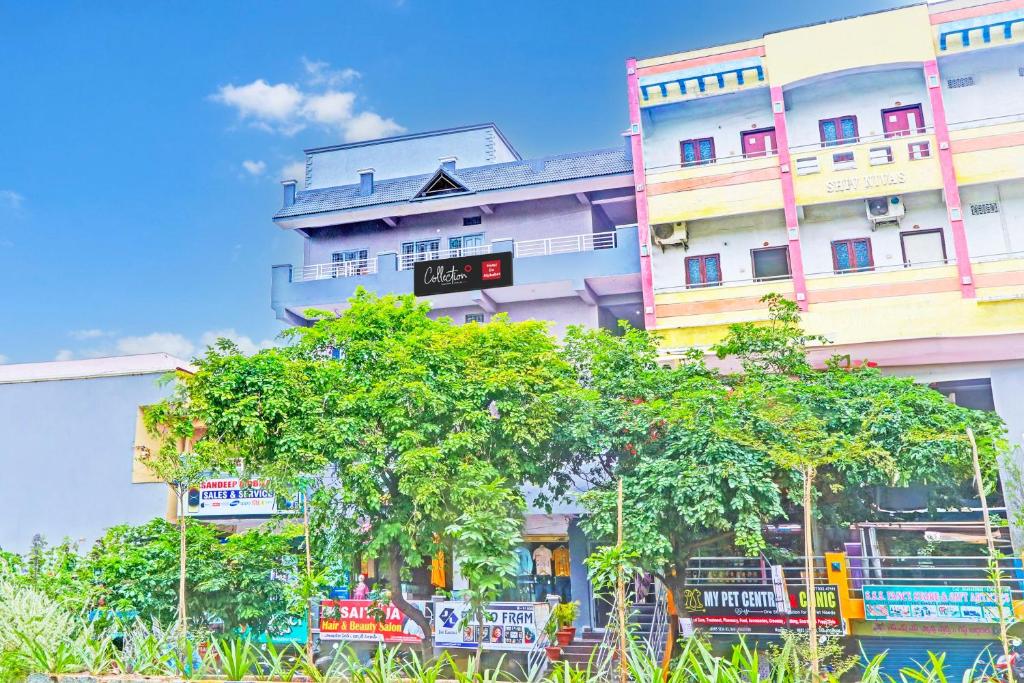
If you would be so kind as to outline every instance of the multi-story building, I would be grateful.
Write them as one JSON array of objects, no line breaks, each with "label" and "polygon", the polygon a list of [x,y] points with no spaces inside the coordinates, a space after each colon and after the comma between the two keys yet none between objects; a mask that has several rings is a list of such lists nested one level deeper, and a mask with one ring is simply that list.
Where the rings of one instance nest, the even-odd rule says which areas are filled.
[{"label": "multi-story building", "polygon": [[646,322],[662,336],[666,358],[679,348],[714,344],[732,322],[765,320],[764,295],[776,291],[798,302],[806,328],[836,342],[824,352],[871,359],[896,372],[909,372],[956,394],[959,402],[999,410],[1016,442],[1024,429],[1024,409],[1016,399],[1024,385],[1024,97],[1024,1],[950,0],[923,4],[771,33],[753,40],[627,62]]},{"label": "multi-story building", "polygon": [[[643,326],[642,297],[631,140],[616,148],[524,160],[493,123],[306,150],[306,178],[284,182],[284,206],[273,218],[278,226],[303,237],[304,263],[273,267],[272,305],[279,319],[293,325],[309,324],[309,309],[340,311],[359,286],[381,295],[413,293],[416,265],[426,261],[510,252],[514,275],[509,286],[427,296],[435,314],[451,317],[456,323],[484,322],[500,311],[513,320],[537,319],[553,322],[552,333],[561,334],[569,324],[617,329],[619,319]],[[527,558],[554,552],[569,556],[566,576],[524,574],[519,578],[516,599],[532,600],[554,591],[581,602],[580,625],[599,625],[603,618],[582,562],[590,545],[576,523],[579,508],[569,503],[551,511],[532,509],[524,521],[524,546],[516,553]],[[416,586],[428,585],[431,579],[414,576]],[[454,588],[465,587],[456,575]]]},{"label": "multi-story building", "polygon": [[620,318],[642,325],[642,306],[630,147],[523,160],[494,124],[486,124],[306,150],[306,175],[302,182],[284,182],[284,206],[273,218],[279,227],[300,233],[304,241],[304,264],[273,267],[272,304],[278,318],[292,324],[305,324],[307,308],[340,310],[359,286],[380,294],[413,292],[413,265],[420,261],[501,252],[513,253],[513,286],[428,297],[436,313],[450,316],[458,322],[483,321],[502,311],[513,320],[536,319],[553,321],[556,334],[570,324],[614,328]]}]

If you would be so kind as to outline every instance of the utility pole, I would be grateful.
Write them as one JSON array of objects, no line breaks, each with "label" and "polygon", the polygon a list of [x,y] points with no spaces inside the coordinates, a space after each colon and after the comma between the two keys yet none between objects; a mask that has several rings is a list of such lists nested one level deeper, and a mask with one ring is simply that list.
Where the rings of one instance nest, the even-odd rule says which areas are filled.
[{"label": "utility pole", "polygon": [[820,667],[817,636],[815,567],[814,562],[813,531],[813,516],[812,512],[813,498],[813,481],[815,473],[815,467],[809,463],[804,466],[804,487],[803,491],[805,574],[807,597],[807,609],[809,648],[809,655],[812,683],[817,683],[820,675]]},{"label": "utility pole", "polygon": [[617,570],[616,600],[618,608],[619,634],[618,650],[619,660],[619,683],[627,683],[628,675],[627,649],[626,612],[625,600],[626,602],[624,569],[622,565],[623,533],[623,480],[620,476],[618,481],[617,498],[617,547],[620,561]]}]

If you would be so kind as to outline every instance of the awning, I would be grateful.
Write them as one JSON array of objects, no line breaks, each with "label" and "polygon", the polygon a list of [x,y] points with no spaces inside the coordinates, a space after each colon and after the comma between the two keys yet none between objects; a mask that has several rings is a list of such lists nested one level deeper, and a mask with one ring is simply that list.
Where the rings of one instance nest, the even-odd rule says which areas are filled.
[{"label": "awning", "polygon": [[568,541],[568,532],[569,516],[562,514],[527,514],[524,521],[523,534],[524,540],[532,542],[552,541]]}]

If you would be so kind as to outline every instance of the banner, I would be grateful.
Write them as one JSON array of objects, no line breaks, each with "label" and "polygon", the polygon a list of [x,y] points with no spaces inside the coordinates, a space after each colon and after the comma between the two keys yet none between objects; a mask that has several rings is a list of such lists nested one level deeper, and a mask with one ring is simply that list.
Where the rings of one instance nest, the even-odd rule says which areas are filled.
[{"label": "banner", "polygon": [[471,614],[468,603],[461,601],[435,602],[434,619],[435,644],[440,647],[459,648],[476,648],[478,643],[482,641],[484,650],[524,651],[532,649],[541,633],[537,623],[546,621],[550,607],[545,603],[490,603],[487,607],[485,624],[478,625],[475,614]]},{"label": "banner", "polygon": [[[692,618],[693,626],[714,633],[740,633],[777,634],[784,630],[799,630],[807,628],[807,592],[803,586],[792,586],[785,590],[776,585],[703,585],[684,590],[684,608]],[[818,629],[823,635],[845,635],[845,627],[842,620],[837,586],[830,584],[816,585],[816,612]]]},{"label": "banner", "polygon": [[413,265],[414,291],[415,296],[425,296],[509,286],[513,284],[513,256],[511,252],[499,252],[491,254],[484,254],[445,259],[416,261]]},{"label": "banner", "polygon": [[[999,615],[994,588],[987,586],[932,586],[864,585],[863,590],[866,620],[990,623],[998,623]],[[1013,613],[1010,596],[1010,592],[1007,588],[1003,593],[1004,617],[1012,617]]]},{"label": "banner", "polygon": [[243,480],[236,478],[218,478],[205,480],[197,486],[190,488],[186,497],[184,514],[191,517],[259,517],[295,513],[297,506],[293,501],[279,501],[276,495],[266,487],[267,481],[257,479]]},{"label": "banner", "polygon": [[[368,600],[323,600],[320,604],[319,627],[321,640],[370,641],[389,643],[420,643],[423,639],[423,633],[417,624],[410,619],[391,602],[387,606]],[[424,601],[410,601],[413,605],[429,614]]]}]

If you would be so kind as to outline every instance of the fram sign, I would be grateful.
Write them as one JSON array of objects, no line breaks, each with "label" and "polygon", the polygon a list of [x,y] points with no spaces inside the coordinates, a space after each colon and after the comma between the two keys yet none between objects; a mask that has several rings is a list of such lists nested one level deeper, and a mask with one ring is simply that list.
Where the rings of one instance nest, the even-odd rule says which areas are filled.
[{"label": "fram sign", "polygon": [[470,291],[513,285],[513,256],[511,252],[490,253],[446,259],[418,261],[414,263],[414,295],[425,296]]}]

